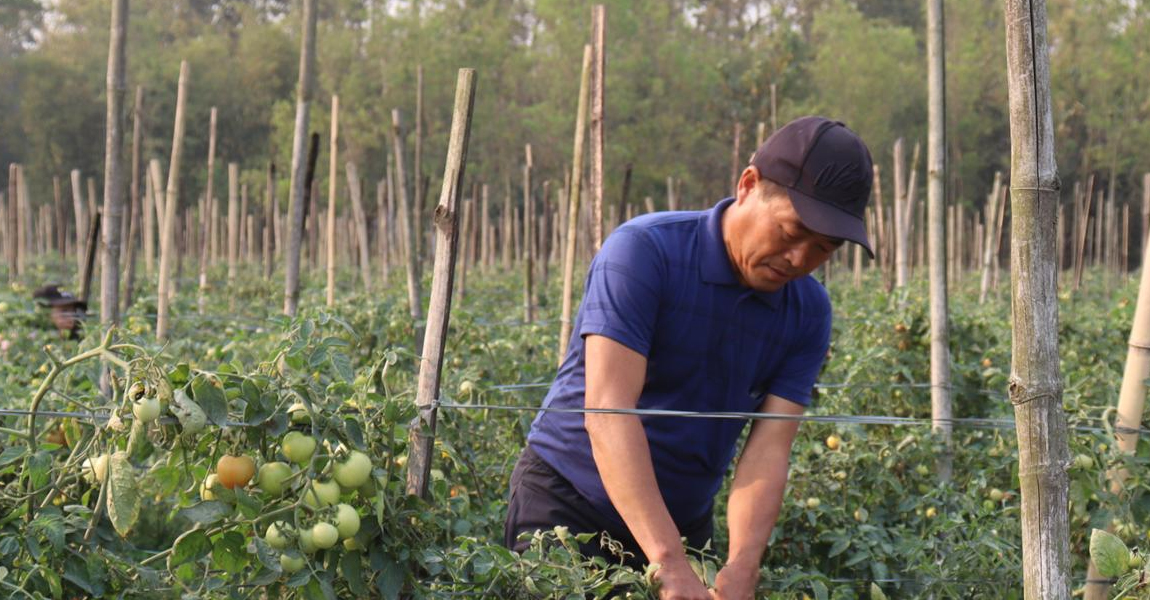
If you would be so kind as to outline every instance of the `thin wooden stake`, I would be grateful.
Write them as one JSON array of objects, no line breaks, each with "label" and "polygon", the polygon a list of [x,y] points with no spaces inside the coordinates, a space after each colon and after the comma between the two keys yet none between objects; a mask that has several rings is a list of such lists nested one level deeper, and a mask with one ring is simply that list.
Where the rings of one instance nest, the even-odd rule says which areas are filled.
[{"label": "thin wooden stake", "polygon": [[562,365],[566,355],[566,351],[572,328],[572,298],[580,197],[580,183],[582,175],[584,134],[592,56],[590,45],[585,45],[581,81],[577,109],[574,142],[573,161],[567,217],[566,247],[564,265],[560,334],[557,355],[558,364]]},{"label": "thin wooden stake", "polygon": [[441,196],[434,217],[437,233],[437,241],[432,283],[431,298],[426,334],[423,340],[416,399],[416,406],[419,412],[410,429],[410,455],[407,474],[407,493],[423,497],[427,496],[436,424],[436,405],[439,397],[443,355],[450,316],[452,288],[458,238],[458,218],[457,209],[462,193],[475,91],[475,71],[471,69],[459,69],[451,130]]},{"label": "thin wooden stake", "polygon": [[[161,222],[161,241],[157,306],[156,338],[159,343],[167,340],[169,325],[169,289],[172,285],[171,274],[173,263],[176,259],[175,255],[178,251],[175,240],[176,218],[176,209],[178,205],[180,172],[185,128],[185,116],[189,70],[188,64],[185,59],[181,64],[178,85],[171,159],[169,165],[167,188],[163,198],[164,216]],[[153,164],[158,171],[158,161]]]},{"label": "thin wooden stake", "polygon": [[593,253],[597,253],[602,246],[603,238],[604,160],[605,126],[605,85],[606,47],[605,43],[606,27],[606,7],[600,3],[592,7],[591,130],[591,169],[590,178],[593,207],[592,219]]}]

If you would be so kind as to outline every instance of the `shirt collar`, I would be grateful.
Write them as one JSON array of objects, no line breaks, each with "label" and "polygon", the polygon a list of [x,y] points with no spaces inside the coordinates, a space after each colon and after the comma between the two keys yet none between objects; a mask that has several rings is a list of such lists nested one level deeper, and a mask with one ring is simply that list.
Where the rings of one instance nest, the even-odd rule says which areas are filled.
[{"label": "shirt collar", "polygon": [[774,292],[763,292],[750,289],[740,283],[731,264],[723,238],[722,227],[722,214],[734,202],[734,198],[729,197],[720,201],[712,208],[703,212],[700,218],[702,222],[698,230],[698,237],[700,252],[700,274],[702,281],[713,284],[737,287],[752,294],[761,301],[774,308],[778,307],[783,291],[789,283]]}]

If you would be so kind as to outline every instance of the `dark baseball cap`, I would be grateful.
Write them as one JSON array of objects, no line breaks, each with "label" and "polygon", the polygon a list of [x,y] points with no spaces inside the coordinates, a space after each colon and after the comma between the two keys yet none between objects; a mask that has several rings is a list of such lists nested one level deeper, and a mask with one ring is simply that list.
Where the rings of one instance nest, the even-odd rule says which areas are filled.
[{"label": "dark baseball cap", "polygon": [[873,259],[874,255],[866,233],[864,212],[871,193],[873,174],[873,164],[868,148],[857,134],[840,122],[817,116],[808,116],[794,120],[772,134],[755,153],[751,160],[761,176],[785,187],[804,226],[821,234],[858,243]]}]

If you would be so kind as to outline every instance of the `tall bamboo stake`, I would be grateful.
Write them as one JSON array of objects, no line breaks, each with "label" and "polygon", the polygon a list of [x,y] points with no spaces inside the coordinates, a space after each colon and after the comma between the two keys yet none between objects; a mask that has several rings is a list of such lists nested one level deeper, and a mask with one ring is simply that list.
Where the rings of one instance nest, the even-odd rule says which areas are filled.
[{"label": "tall bamboo stake", "polygon": [[119,321],[119,304],[121,232],[124,211],[121,157],[125,85],[126,57],[125,51],[128,16],[128,0],[113,0],[106,84],[107,91],[103,220],[103,239],[101,290],[101,326],[106,329]]},{"label": "tall bamboo stake", "polygon": [[416,69],[416,97],[414,135],[413,162],[412,166],[413,170],[412,180],[414,184],[413,215],[414,247],[417,260],[418,272],[422,272],[423,256],[423,241],[424,231],[423,220],[424,206],[426,199],[426,189],[423,184],[423,148],[424,136],[423,67],[420,63]]},{"label": "tall bamboo stake", "polygon": [[210,243],[212,226],[211,219],[214,194],[213,186],[214,180],[214,166],[217,135],[217,108],[213,106],[210,111],[209,124],[209,136],[207,166],[207,178],[204,202],[205,209],[201,217],[201,229],[199,275],[198,312],[203,315],[206,311],[207,297],[209,286],[208,275],[209,255],[211,247]]},{"label": "tall bamboo stake", "polygon": [[31,232],[31,223],[27,189],[27,183],[23,165],[17,164],[17,190],[16,203],[17,209],[15,213],[18,218],[17,235],[16,239],[17,245],[17,267],[16,274],[22,277],[26,269],[27,255],[29,251],[29,239]]},{"label": "tall bamboo stake", "polygon": [[361,197],[362,192],[356,166],[353,162],[348,162],[345,166],[349,196],[351,200],[354,224],[361,274],[365,290],[370,290],[372,286],[372,281],[370,265],[370,249],[368,238],[367,220]]},{"label": "tall bamboo stake", "polygon": [[381,280],[385,288],[388,284],[390,277],[390,248],[388,231],[389,225],[387,202],[387,189],[386,178],[377,183],[376,197],[377,201],[377,234],[378,252],[381,271]]},{"label": "tall bamboo stake", "polygon": [[606,7],[600,3],[592,7],[592,61],[591,84],[591,169],[590,178],[593,207],[593,252],[598,252],[603,242],[604,153],[605,131],[605,59]]},{"label": "tall bamboo stake", "polygon": [[[83,199],[83,194],[81,174],[78,169],[73,169],[70,174],[73,202],[75,229],[75,248],[77,252],[77,270],[78,276],[83,267],[84,258],[83,253],[86,242],[85,238],[88,228],[88,219],[86,205]],[[10,204],[14,203],[16,198],[15,189],[13,186],[10,195]],[[15,176],[11,175],[9,180],[15,183]],[[15,219],[10,210],[9,220]],[[11,239],[15,240],[14,231]],[[15,268],[15,262],[11,268]],[[14,254],[12,260],[15,261]]]},{"label": "tall bamboo stake", "polygon": [[475,74],[474,69],[460,69],[457,84],[452,123],[441,195],[434,217],[438,238],[435,257],[428,324],[422,347],[416,401],[418,415],[410,430],[409,444],[411,449],[407,475],[407,493],[423,497],[427,495],[436,423],[436,408],[442,371],[442,362],[450,314],[452,288],[458,238],[458,219],[457,208],[463,192],[463,182],[474,102]]},{"label": "tall bamboo stake", "polygon": [[998,209],[998,199],[1001,193],[1002,175],[1000,171],[996,171],[991,192],[988,197],[985,212],[986,230],[982,260],[982,270],[980,287],[979,304],[983,304],[990,287],[992,273],[991,262],[994,257],[993,253],[996,246],[995,242],[997,237],[996,224]]},{"label": "tall bamboo stake", "polygon": [[335,281],[336,261],[335,244],[330,242],[335,239],[338,153],[338,125],[339,99],[338,95],[333,95],[331,102],[330,133],[329,138],[329,170],[328,203],[326,229],[326,236],[328,240],[326,255],[326,269],[327,273],[326,288],[326,303],[329,308],[335,306]]},{"label": "tall bamboo stake", "polygon": [[901,137],[895,141],[892,152],[893,160],[894,197],[892,202],[894,227],[894,260],[895,288],[901,288],[906,285],[908,271],[907,267],[909,236],[906,230],[907,221],[904,217],[906,192],[905,173],[905,140]]},{"label": "tall bamboo stake", "polygon": [[952,422],[947,285],[943,240],[944,230],[946,169],[944,43],[942,0],[929,0],[927,4],[928,27],[928,201],[930,239],[930,261],[931,383],[932,429],[943,441],[945,450],[937,457],[936,466],[940,480],[949,481],[952,469],[952,455],[951,442]]},{"label": "tall bamboo stake", "polygon": [[274,162],[269,162],[267,167],[266,176],[263,233],[263,258],[264,278],[270,280],[272,276],[274,267],[274,257],[272,249],[272,240],[274,225],[276,200],[275,195],[275,167]]},{"label": "tall bamboo stake", "polygon": [[1150,239],[1150,173],[1144,173],[1142,180],[1143,189],[1141,215],[1141,229],[1139,234],[1141,241],[1141,254],[1144,255]]},{"label": "tall bamboo stake", "polygon": [[8,265],[8,276],[10,282],[16,282],[18,269],[17,262],[17,242],[18,238],[17,231],[19,227],[18,213],[19,183],[19,166],[13,162],[9,167],[8,192],[8,204],[6,209],[7,217],[6,223],[7,231],[5,237],[5,248]]},{"label": "tall bamboo stake", "polygon": [[[141,217],[140,178],[142,167],[143,119],[143,86],[137,86],[133,111],[133,133],[131,175],[129,195],[130,201],[129,231],[127,237],[127,259],[125,263],[126,276],[124,296],[122,303],[122,311],[127,312],[133,302],[135,283],[137,256],[140,244],[137,240],[141,226]],[[61,234],[60,243],[62,252],[64,238],[62,234],[64,219],[57,185],[57,220]]]},{"label": "tall bamboo stake", "polygon": [[227,262],[228,268],[227,273],[229,297],[234,304],[235,297],[234,293],[236,283],[239,255],[239,220],[240,210],[239,177],[239,167],[237,163],[231,161],[228,165],[228,196],[227,219]]},{"label": "tall bamboo stake", "polygon": [[564,265],[560,336],[557,352],[557,360],[559,365],[563,364],[572,327],[572,299],[580,193],[580,184],[583,168],[583,155],[584,135],[592,58],[590,45],[584,45],[584,51],[582,73],[577,108],[574,142],[573,161],[567,217],[566,247]]},{"label": "tall bamboo stake", "polygon": [[419,342],[423,336],[422,328],[418,324],[423,318],[421,286],[418,258],[415,247],[415,238],[417,234],[414,229],[412,207],[408,197],[403,157],[403,147],[400,112],[397,108],[392,110],[392,120],[393,151],[395,159],[395,180],[399,203],[398,207],[400,223],[404,237],[403,242],[407,279],[409,311],[416,333],[415,339]]},{"label": "tall bamboo stake", "polygon": [[1045,3],[1041,0],[1007,0],[1005,11],[1012,164],[1011,193],[1013,207],[1011,253],[1013,318],[1012,335],[1012,370],[1008,392],[1014,408],[1019,452],[1024,589],[1026,599],[1070,599],[1069,565],[1068,480],[1066,469],[1069,461],[1066,420],[1062,405],[1062,380],[1059,370],[1057,272],[1054,259],[1054,221],[1059,201],[1053,138]]},{"label": "tall bamboo stake", "polygon": [[304,208],[307,193],[304,156],[309,118],[309,111],[314,82],[316,21],[316,0],[303,0],[303,11],[300,62],[295,125],[292,154],[290,201],[290,229],[285,268],[284,313],[292,318],[296,315],[298,308],[300,277],[300,248],[302,243]]},{"label": "tall bamboo stake", "polygon": [[534,321],[533,281],[535,256],[533,226],[534,214],[531,190],[532,182],[531,178],[533,165],[531,145],[527,144],[525,148],[525,156],[523,188],[524,215],[523,234],[524,279],[523,294],[524,322],[529,323]]},{"label": "tall bamboo stake", "polygon": [[167,339],[169,326],[169,287],[171,287],[171,270],[177,249],[175,241],[176,217],[176,208],[178,204],[180,171],[184,134],[184,127],[188,73],[188,64],[185,59],[181,64],[178,84],[172,150],[168,176],[167,189],[163,199],[164,207],[164,217],[161,222],[161,242],[158,286],[156,335],[157,341],[162,342]]}]

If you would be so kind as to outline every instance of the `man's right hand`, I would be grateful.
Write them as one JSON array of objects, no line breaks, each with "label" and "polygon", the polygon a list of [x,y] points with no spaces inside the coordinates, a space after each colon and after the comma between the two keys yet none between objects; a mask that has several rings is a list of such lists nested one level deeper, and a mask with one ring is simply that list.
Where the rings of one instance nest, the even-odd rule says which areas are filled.
[{"label": "man's right hand", "polygon": [[687,561],[683,559],[660,567],[653,578],[659,583],[659,600],[711,600],[712,594],[703,583]]}]

